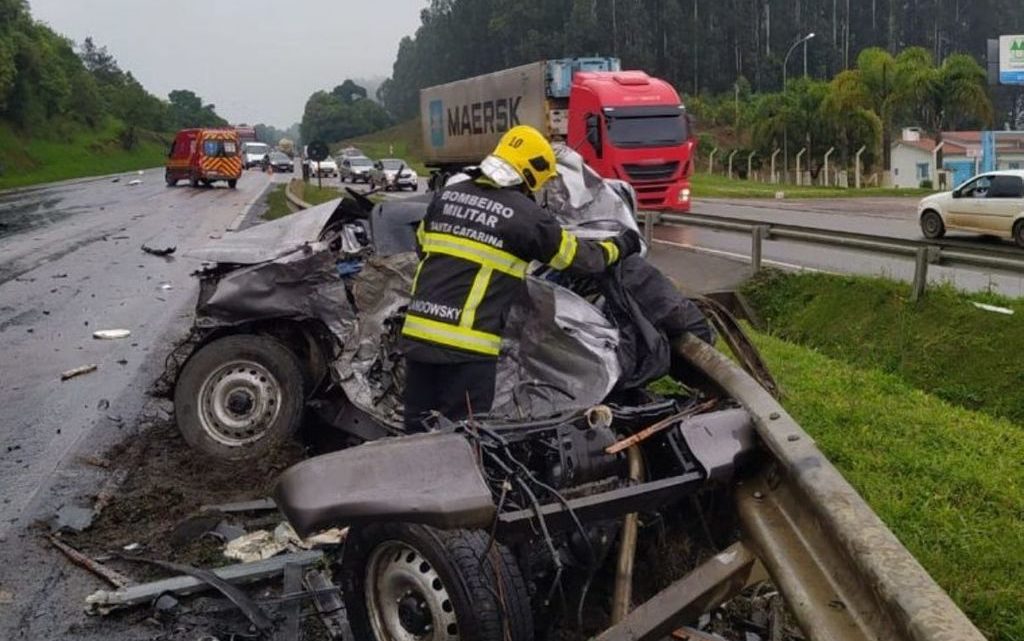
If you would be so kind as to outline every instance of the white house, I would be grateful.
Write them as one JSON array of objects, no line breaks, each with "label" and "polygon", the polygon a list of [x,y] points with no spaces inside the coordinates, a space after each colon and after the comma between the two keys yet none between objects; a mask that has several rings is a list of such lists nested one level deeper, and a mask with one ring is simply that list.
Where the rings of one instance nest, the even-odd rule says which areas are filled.
[{"label": "white house", "polygon": [[[892,182],[894,186],[905,188],[919,187],[923,181],[931,181],[935,187],[952,188],[979,172],[982,154],[982,131],[945,131],[942,135],[942,169],[946,175],[942,177],[937,176],[934,165],[936,141],[922,134],[918,128],[905,128],[900,139],[892,142]],[[995,136],[995,169],[1024,169],[1024,132],[996,131]]]}]

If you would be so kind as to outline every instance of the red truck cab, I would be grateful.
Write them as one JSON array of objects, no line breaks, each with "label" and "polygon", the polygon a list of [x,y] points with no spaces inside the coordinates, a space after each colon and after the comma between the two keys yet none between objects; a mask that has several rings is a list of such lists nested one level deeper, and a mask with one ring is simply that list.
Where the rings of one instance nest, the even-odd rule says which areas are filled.
[{"label": "red truck cab", "polygon": [[578,72],[574,74],[569,98],[568,141],[601,176],[622,179],[634,186],[641,209],[685,211],[690,210],[690,186],[696,142],[689,117],[676,91],[669,83],[640,71],[613,71],[609,72]]}]

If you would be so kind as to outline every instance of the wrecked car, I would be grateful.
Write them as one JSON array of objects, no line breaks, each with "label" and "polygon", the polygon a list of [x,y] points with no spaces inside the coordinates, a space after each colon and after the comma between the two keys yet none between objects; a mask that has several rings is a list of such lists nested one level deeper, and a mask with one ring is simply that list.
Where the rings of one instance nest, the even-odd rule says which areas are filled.
[{"label": "wrecked car", "polygon": [[[578,618],[595,577],[619,547],[614,609],[629,607],[629,577],[639,513],[657,515],[682,499],[728,486],[756,446],[749,415],[671,356],[670,344],[691,334],[711,344],[715,335],[704,313],[643,257],[634,255],[602,277],[572,278],[538,264],[526,279],[526,296],[512,311],[500,358],[494,406],[490,412],[456,424],[439,415],[426,420],[421,434],[405,434],[402,425],[403,362],[396,347],[416,263],[415,232],[430,196],[373,206],[356,194],[248,230],[195,254],[208,262],[201,272],[195,327],[173,360],[175,409],[179,428],[190,446],[208,455],[233,459],[259,456],[293,435],[309,410],[343,434],[351,447],[302,462],[282,474],[275,499],[300,535],[339,525],[352,527],[336,572],[356,639],[531,639],[544,634],[559,620]],[[559,175],[540,195],[541,203],[577,235],[602,238],[635,226],[636,199],[629,184],[599,178],[572,150],[559,149]]]}]

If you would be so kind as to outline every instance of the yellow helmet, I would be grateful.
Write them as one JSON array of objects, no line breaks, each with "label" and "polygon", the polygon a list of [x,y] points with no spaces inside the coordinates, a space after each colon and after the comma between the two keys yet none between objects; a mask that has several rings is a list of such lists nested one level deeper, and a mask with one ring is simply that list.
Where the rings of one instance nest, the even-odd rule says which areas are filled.
[{"label": "yellow helmet", "polygon": [[551,178],[556,174],[556,160],[553,148],[541,133],[531,126],[519,125],[507,131],[501,138],[493,152],[480,164],[481,172],[499,186],[506,187],[525,183],[531,192],[536,192]]}]

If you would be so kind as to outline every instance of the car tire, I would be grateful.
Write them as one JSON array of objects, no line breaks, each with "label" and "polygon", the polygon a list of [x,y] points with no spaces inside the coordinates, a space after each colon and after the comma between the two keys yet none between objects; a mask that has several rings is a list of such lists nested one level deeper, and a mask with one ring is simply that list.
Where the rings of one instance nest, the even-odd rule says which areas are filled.
[{"label": "car tire", "polygon": [[[487,558],[489,538],[483,531],[457,530],[445,531],[401,522],[352,527],[346,540],[339,575],[346,608],[354,638],[367,641],[379,641],[428,635],[438,641],[458,638],[479,641],[531,641],[534,631],[530,595],[518,564],[508,548],[495,541]],[[437,630],[423,627],[437,625]]]},{"label": "car tire", "polygon": [[419,186],[418,182],[411,186],[411,190],[414,192],[418,192],[418,188]]},{"label": "car tire", "polygon": [[1020,247],[1024,248],[1024,220],[1018,220],[1014,225],[1012,229],[1013,231],[1013,239],[1016,245]]},{"label": "car tire", "polygon": [[920,225],[922,233],[927,239],[938,239],[944,237],[946,230],[944,224],[940,215],[935,210],[926,210],[921,216],[920,221]]},{"label": "car tire", "polygon": [[190,174],[189,180],[190,184],[190,186],[194,188],[198,188],[199,186],[199,180],[198,176],[194,174]]},{"label": "car tire", "polygon": [[174,178],[173,176],[169,171],[165,171],[165,181],[168,187],[174,187],[177,185],[178,179]]},{"label": "car tire", "polygon": [[234,189],[237,187],[237,180],[235,179],[231,179],[233,180],[228,180],[227,183],[229,188]]},{"label": "car tire", "polygon": [[217,459],[228,460],[257,459],[272,451],[290,438],[299,428],[305,404],[306,380],[299,360],[289,348],[274,338],[258,335],[232,335],[215,340],[203,346],[190,357],[180,372],[174,391],[175,414],[178,427],[187,443],[197,451]]}]

